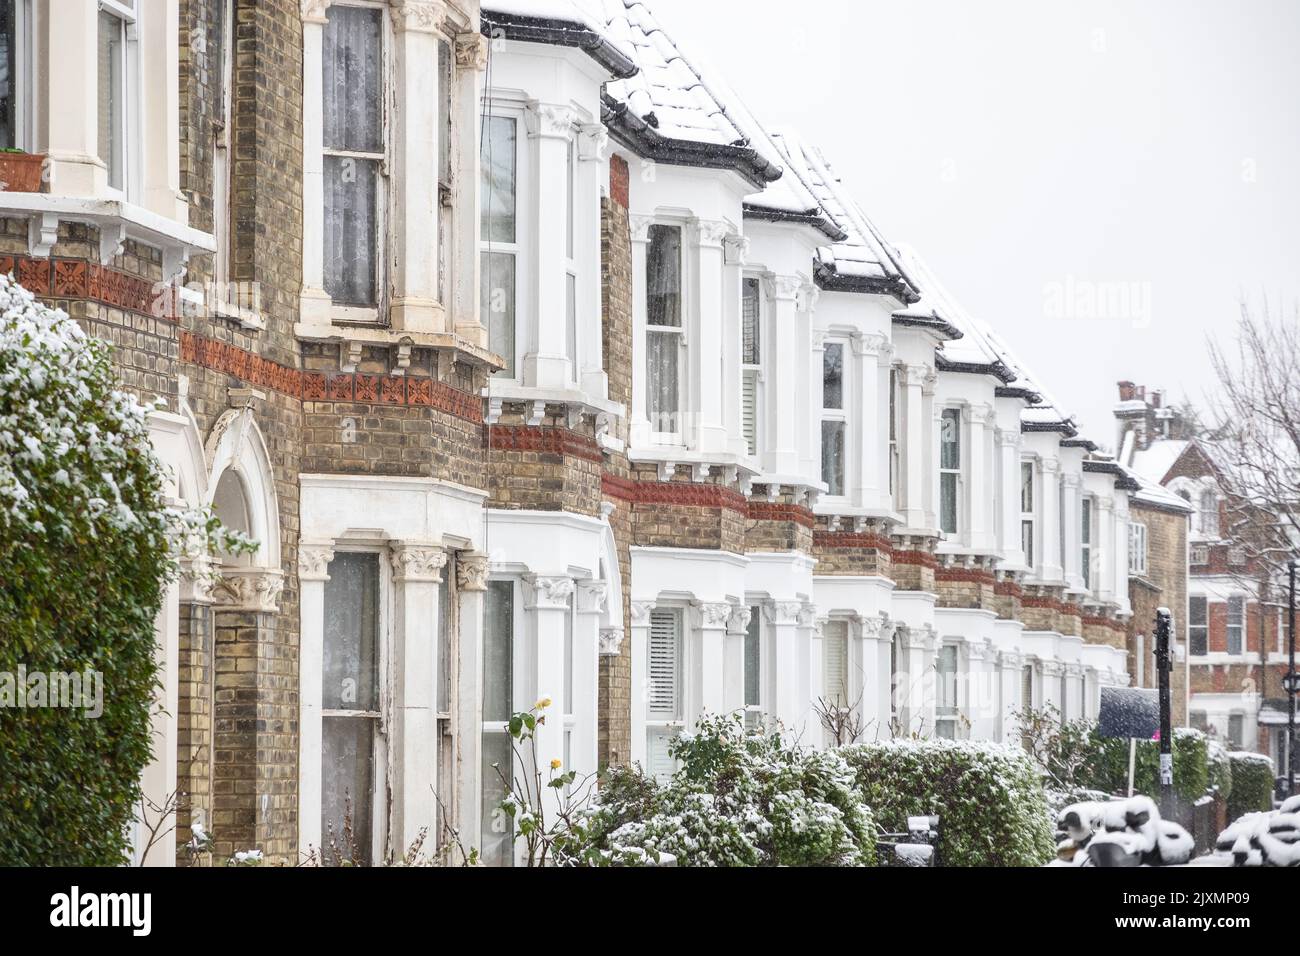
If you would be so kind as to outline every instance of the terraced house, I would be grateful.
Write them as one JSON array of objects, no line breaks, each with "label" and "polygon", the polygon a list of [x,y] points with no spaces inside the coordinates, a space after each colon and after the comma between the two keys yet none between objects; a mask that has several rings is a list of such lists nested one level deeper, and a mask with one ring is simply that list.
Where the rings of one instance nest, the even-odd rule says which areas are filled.
[{"label": "terraced house", "polygon": [[671,773],[668,742],[705,712],[740,711],[751,724],[778,722],[810,747],[897,733],[1015,741],[1018,709],[1052,704],[1066,719],[1095,714],[1100,686],[1130,683],[1128,540],[1133,477],[1089,442],[989,325],[964,311],[916,253],[881,236],[818,147],[794,131],[766,129],[724,83],[687,61],[644,3],[624,0],[289,0],[11,0],[0,5],[10,73],[3,133],[46,171],[28,190],[0,192],[0,265],[113,343],[126,386],[162,402],[154,430],[177,500],[206,505],[260,543],[253,555],[192,555],[157,624],[166,685],[156,719],[159,744],[145,787],[158,806],[179,792],[178,832],[198,820],[213,834],[215,858],[257,847],[273,862],[294,862],[351,826],[362,862],[400,853],[426,826],[435,842],[452,826],[495,864],[514,856],[496,766],[510,766],[509,714],[551,698],[538,758],[586,773],[616,762]]}]

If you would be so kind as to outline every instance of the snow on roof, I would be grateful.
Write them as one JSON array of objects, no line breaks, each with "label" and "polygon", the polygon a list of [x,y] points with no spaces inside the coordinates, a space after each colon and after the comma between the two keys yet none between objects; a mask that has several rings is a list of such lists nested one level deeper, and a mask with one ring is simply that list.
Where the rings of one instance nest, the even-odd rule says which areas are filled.
[{"label": "snow on roof", "polygon": [[1188,501],[1164,487],[1158,483],[1150,480],[1130,469],[1125,469],[1128,474],[1136,480],[1141,487],[1131,498],[1135,501],[1148,504],[1153,506],[1191,514],[1194,510]]},{"label": "snow on roof", "polygon": [[1134,451],[1129,467],[1141,478],[1157,484],[1162,483],[1165,476],[1190,443],[1184,440],[1163,439],[1152,442],[1147,449]]},{"label": "snow on roof", "polygon": [[607,34],[620,49],[625,50],[640,69],[634,76],[608,83],[606,93],[615,100],[626,104],[631,113],[654,129],[661,137],[707,145],[752,147],[771,165],[780,165],[776,154],[762,152],[771,146],[757,129],[747,111],[729,98],[729,93],[714,81],[706,80],[701,70],[688,60],[641,0],[578,0],[601,12]]},{"label": "snow on roof", "polygon": [[1073,428],[1073,420],[1032,376],[991,326],[967,312],[910,245],[898,244],[895,248],[906,272],[921,293],[921,300],[899,313],[921,316],[935,316],[948,322],[963,333],[963,338],[943,343],[937,353],[947,362],[957,365],[988,366],[991,374],[1000,374],[1006,387],[1023,391],[1034,403],[1022,411],[1022,422],[1043,427],[1061,426]]},{"label": "snow on roof", "polygon": [[780,150],[785,164],[806,186],[821,207],[845,234],[845,239],[822,247],[818,251],[818,266],[836,276],[852,279],[876,280],[896,285],[905,298],[911,299],[914,292],[888,243],[853,198],[820,149],[805,142],[790,130],[773,131],[772,139]]},{"label": "snow on roof", "polygon": [[571,45],[585,50],[616,76],[625,76],[636,70],[629,50],[618,43],[608,29],[597,0],[481,0],[481,11],[485,32],[505,26],[506,36],[526,41]]}]

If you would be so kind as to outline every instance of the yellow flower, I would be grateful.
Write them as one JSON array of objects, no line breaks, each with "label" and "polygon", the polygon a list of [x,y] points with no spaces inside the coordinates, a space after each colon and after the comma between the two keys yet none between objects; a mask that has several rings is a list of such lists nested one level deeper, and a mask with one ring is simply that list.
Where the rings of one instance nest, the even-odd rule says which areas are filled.
[{"label": "yellow flower", "polygon": [[551,770],[558,770],[562,767],[562,762],[558,759],[553,759],[550,764]]},{"label": "yellow flower", "polygon": [[544,709],[550,706],[552,702],[551,697],[544,697],[535,704],[535,709],[540,710]]}]

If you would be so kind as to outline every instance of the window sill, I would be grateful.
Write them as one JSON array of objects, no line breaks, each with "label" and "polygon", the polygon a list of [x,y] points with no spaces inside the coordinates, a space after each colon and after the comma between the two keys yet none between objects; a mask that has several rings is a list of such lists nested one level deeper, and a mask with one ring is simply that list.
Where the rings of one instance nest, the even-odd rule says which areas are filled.
[{"label": "window sill", "polygon": [[295,336],[301,341],[337,343],[341,345],[340,362],[345,365],[352,359],[359,360],[361,348],[366,346],[397,349],[405,347],[454,351],[456,361],[494,371],[504,366],[504,361],[501,357],[453,332],[427,332],[396,330],[375,324],[342,325],[336,322],[300,321],[294,325]]},{"label": "window sill", "polygon": [[660,481],[671,480],[677,465],[689,466],[692,471],[692,480],[699,482],[707,480],[711,466],[721,468],[728,483],[739,482],[741,492],[747,495],[760,473],[749,456],[723,452],[703,453],[691,450],[681,445],[635,445],[628,450],[628,457],[632,462],[656,465]]},{"label": "window sill", "polygon": [[0,216],[25,217],[29,219],[29,253],[36,258],[48,258],[58,240],[59,224],[65,221],[87,223],[100,229],[100,264],[108,264],[120,251],[124,241],[129,238],[163,252],[163,281],[168,282],[180,275],[191,255],[211,254],[216,251],[216,239],[211,235],[121,199],[97,199],[53,194],[10,192],[0,192]]},{"label": "window sill", "polygon": [[488,413],[485,419],[486,424],[494,424],[499,420],[504,403],[521,403],[531,406],[527,423],[533,426],[541,423],[547,405],[563,405],[570,428],[575,427],[582,416],[591,414],[596,420],[598,442],[606,449],[619,452],[623,451],[623,442],[610,433],[616,421],[624,418],[625,410],[621,404],[585,392],[575,384],[568,388],[543,388],[524,385],[512,380],[492,377],[482,394],[488,401]]}]

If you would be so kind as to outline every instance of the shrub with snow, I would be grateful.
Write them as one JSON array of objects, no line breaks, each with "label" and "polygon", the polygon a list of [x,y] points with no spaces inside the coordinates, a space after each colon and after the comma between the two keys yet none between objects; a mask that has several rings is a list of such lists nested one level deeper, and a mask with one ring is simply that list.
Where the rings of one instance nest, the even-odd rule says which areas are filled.
[{"label": "shrub with snow", "polygon": [[872,807],[877,824],[885,831],[905,831],[908,816],[939,815],[939,863],[962,866],[1029,866],[1045,864],[1054,854],[1053,832],[1039,768],[1022,749],[994,743],[917,739],[901,739],[850,746],[839,751],[852,766],[866,802]]},{"label": "shrub with snow", "polygon": [[1272,761],[1266,755],[1244,752],[1230,752],[1228,756],[1231,769],[1232,788],[1228,803],[1228,818],[1234,820],[1250,812],[1263,812],[1271,809],[1274,784],[1274,775]]},{"label": "shrub with snow", "polygon": [[165,510],[161,470],[149,443],[145,408],[115,384],[107,345],[86,335],[65,313],[47,308],[9,278],[0,275],[0,583],[0,673],[14,676],[22,664],[28,674],[102,672],[102,715],[92,720],[85,709],[63,707],[0,706],[0,865],[116,865],[125,859],[128,826],[139,801],[139,777],[150,756],[150,707],[156,680],[154,626],[164,581],[173,565],[168,542],[178,516]]},{"label": "shrub with snow", "polygon": [[869,866],[875,863],[875,840],[872,816],[855,784],[853,771],[838,752],[805,750],[786,745],[777,734],[748,734],[739,715],[702,719],[694,733],[681,735],[670,748],[680,767],[669,782],[661,785],[634,769],[612,771],[602,786],[596,807],[583,821],[582,830],[563,850],[568,862],[623,865],[662,864],[671,858],[681,866]]}]

